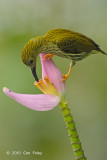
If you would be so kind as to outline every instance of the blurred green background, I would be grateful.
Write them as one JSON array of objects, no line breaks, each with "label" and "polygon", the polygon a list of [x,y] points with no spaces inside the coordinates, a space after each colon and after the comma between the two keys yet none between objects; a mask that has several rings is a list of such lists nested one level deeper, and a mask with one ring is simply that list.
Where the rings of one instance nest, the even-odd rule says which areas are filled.
[{"label": "blurred green background", "polygon": [[[0,91],[0,160],[60,160],[70,159],[75,160],[65,126],[59,106],[52,110],[47,112],[43,112],[33,111],[17,103],[3,94],[2,87],[5,86],[16,92],[23,93],[37,94],[41,92],[33,85],[34,80],[29,70],[21,61],[21,50],[30,38],[45,34],[49,30],[55,28],[67,28],[84,34],[88,36],[101,46],[102,50],[107,51],[107,0],[38,0],[0,0]],[[68,100],[72,115],[73,115],[77,128],[85,153],[89,160],[103,160],[107,159],[107,56],[100,54],[89,56],[89,57],[77,63],[73,69],[67,83],[66,99]],[[67,73],[69,66],[69,61],[65,59],[57,57],[54,57],[55,62],[62,72]],[[42,152],[42,155],[6,155],[6,151],[30,151],[28,152],[37,151]],[[38,57],[37,70],[40,79],[41,76],[41,67],[39,58]]]}]

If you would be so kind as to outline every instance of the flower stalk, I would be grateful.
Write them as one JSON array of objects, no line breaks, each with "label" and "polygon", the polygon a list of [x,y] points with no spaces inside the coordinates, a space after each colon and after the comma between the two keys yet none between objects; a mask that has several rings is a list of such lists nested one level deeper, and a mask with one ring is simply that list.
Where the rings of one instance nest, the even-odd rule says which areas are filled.
[{"label": "flower stalk", "polygon": [[85,160],[87,159],[84,154],[84,152],[82,148],[81,142],[80,141],[79,136],[76,129],[75,123],[72,116],[70,112],[70,110],[68,106],[68,104],[65,99],[66,98],[62,98],[62,101],[60,102],[60,106],[64,119],[65,122],[67,127],[66,127],[68,131],[68,135],[70,138],[70,139],[72,146],[73,150],[76,160]]}]

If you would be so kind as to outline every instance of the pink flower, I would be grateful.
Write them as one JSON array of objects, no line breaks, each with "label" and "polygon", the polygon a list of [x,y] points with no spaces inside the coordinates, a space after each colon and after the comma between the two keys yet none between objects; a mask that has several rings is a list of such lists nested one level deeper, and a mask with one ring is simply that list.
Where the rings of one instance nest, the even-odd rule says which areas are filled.
[{"label": "pink flower", "polygon": [[37,83],[35,82],[34,84],[45,94],[24,94],[16,93],[12,91],[5,87],[3,88],[3,92],[8,96],[16,101],[21,104],[33,110],[42,111],[47,111],[52,109],[60,103],[62,98],[63,98],[65,91],[65,82],[62,81],[63,77],[62,78],[62,73],[60,71],[56,66],[52,59],[47,60],[49,59],[41,60],[44,58],[45,54],[43,52],[40,56],[42,67],[42,80],[38,80],[40,81]]}]

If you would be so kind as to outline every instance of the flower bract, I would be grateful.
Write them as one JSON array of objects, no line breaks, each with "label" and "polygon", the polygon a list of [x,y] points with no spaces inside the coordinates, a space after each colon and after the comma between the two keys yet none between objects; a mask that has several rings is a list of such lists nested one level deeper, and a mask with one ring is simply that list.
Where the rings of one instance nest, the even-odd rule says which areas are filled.
[{"label": "flower bract", "polygon": [[40,82],[35,82],[34,85],[35,85],[45,94],[24,94],[16,93],[12,91],[5,87],[3,88],[3,92],[8,96],[16,101],[21,104],[33,110],[42,111],[47,111],[52,109],[60,103],[63,96],[64,96],[65,90],[65,82],[62,81],[63,76],[59,69],[58,69],[52,59],[43,59],[46,54],[45,53],[41,53],[40,56],[42,68],[42,79],[38,81]]}]

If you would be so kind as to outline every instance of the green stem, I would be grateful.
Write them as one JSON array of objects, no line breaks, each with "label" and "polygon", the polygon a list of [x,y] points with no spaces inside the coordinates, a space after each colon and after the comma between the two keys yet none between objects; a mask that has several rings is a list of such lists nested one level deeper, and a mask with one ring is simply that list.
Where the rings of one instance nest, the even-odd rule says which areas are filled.
[{"label": "green stem", "polygon": [[63,98],[60,104],[60,106],[64,119],[65,122],[67,127],[66,127],[68,131],[69,135],[68,135],[70,138],[73,149],[73,150],[76,160],[85,160],[87,159],[84,154],[84,150],[83,152],[82,147],[80,140],[79,139],[79,134],[78,136],[77,132],[73,118],[70,112],[70,110],[68,106],[68,104],[64,98]]}]

